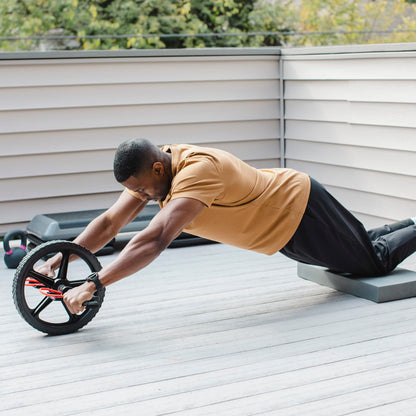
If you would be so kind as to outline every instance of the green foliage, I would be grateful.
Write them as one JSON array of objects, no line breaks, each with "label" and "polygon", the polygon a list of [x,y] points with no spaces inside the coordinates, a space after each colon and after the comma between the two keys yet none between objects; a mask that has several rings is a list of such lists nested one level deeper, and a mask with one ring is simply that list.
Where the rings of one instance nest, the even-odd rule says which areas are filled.
[{"label": "green foliage", "polygon": [[[282,39],[276,36],[258,36],[252,37],[244,36],[244,32],[253,32],[293,30],[294,9],[289,3],[277,2],[272,5],[268,1],[218,0],[178,0],[174,1],[162,0],[8,0],[0,4],[0,36],[34,36],[51,35],[50,31],[59,28],[64,30],[63,34],[79,37],[79,49],[168,48],[215,47],[228,47],[280,45]],[[4,50],[39,49],[39,40],[19,40],[17,41],[0,41],[0,48]],[[145,34],[221,34],[227,32],[237,36],[201,36],[185,36],[164,38],[138,36]],[[109,35],[109,38],[95,39],[87,38],[92,35]],[[121,38],[126,35],[135,35],[128,38]],[[120,38],[110,38],[115,35]]]},{"label": "green foliage", "polygon": [[385,35],[378,32],[400,30],[413,30],[415,26],[416,6],[406,4],[406,0],[383,0],[373,1],[351,0],[301,0],[298,31],[310,32],[335,31],[339,33],[302,36],[294,40],[297,45],[322,45],[376,43],[411,41],[416,41],[416,33],[406,32],[399,32]]},{"label": "green foliage", "polygon": [[286,1],[281,1],[271,2],[267,0],[261,0],[256,3],[255,7],[249,16],[249,26],[252,32],[271,32],[282,33],[281,35],[265,36],[257,36],[249,42],[256,46],[281,46],[290,42],[290,38],[283,33],[291,32],[295,30],[297,25],[297,11],[294,5],[290,0]]},{"label": "green foliage", "polygon": [[[78,39],[66,44],[62,43],[61,48],[94,49],[233,47],[256,46],[293,46],[416,41],[416,34],[408,31],[416,29],[416,4],[412,4],[415,0],[297,0],[246,0],[69,0],[3,0],[0,4],[0,36],[42,36],[56,34],[70,35]],[[0,50],[30,50],[51,47],[37,39],[23,40],[0,40]],[[389,35],[361,33],[369,31],[380,31],[398,28],[401,32]],[[292,36],[284,32],[339,32],[333,33],[300,35]],[[248,32],[273,32],[273,35],[244,36]],[[140,35],[183,35],[176,37],[148,37]],[[236,36],[218,36],[225,33]],[[90,36],[105,35],[98,39]]]}]

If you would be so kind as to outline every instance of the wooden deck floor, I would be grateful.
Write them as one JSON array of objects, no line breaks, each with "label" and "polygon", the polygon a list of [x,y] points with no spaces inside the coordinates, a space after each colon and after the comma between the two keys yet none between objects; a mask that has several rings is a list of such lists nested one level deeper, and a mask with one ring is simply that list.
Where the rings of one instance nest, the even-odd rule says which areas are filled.
[{"label": "wooden deck floor", "polygon": [[[296,276],[296,264],[280,255],[269,257],[221,245],[209,245],[168,250],[147,269],[110,287],[103,306],[96,318],[78,333],[60,337],[47,337],[28,326],[15,311],[11,296],[12,271],[0,266],[1,347],[0,352],[0,415],[110,415],[237,415],[331,415],[416,415],[416,299],[377,304],[304,281]],[[114,256],[99,258],[104,265]]]}]

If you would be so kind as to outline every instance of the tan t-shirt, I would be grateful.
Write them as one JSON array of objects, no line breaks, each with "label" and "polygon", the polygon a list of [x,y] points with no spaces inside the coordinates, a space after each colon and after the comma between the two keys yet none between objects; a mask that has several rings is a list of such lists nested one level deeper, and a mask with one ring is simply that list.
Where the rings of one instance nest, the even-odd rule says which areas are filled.
[{"label": "tan t-shirt", "polygon": [[288,242],[295,232],[305,211],[310,191],[310,179],[306,174],[289,169],[255,169],[229,153],[221,150],[180,144],[165,146],[161,149],[172,154],[172,171],[173,177],[171,189],[165,200],[159,203],[162,209],[170,200],[183,197],[197,199],[206,206],[198,217],[186,227],[184,231],[201,237],[270,255],[278,251]]}]

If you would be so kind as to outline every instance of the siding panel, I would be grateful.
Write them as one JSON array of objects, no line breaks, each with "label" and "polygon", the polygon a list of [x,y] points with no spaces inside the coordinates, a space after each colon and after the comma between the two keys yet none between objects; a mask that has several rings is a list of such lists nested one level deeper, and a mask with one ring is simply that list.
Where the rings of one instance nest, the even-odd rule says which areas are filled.
[{"label": "siding panel", "polygon": [[0,80],[0,87],[45,86],[53,86],[128,83],[194,81],[219,80],[274,79],[278,78],[278,65],[274,56],[268,57],[255,56],[247,57],[225,57],[187,58],[133,58],[113,60],[109,59],[87,59],[59,60],[3,61]]},{"label": "siding panel", "polygon": [[[39,198],[48,198],[74,196],[81,194],[94,194],[113,191],[118,192],[122,190],[122,186],[117,183],[114,179],[112,171],[105,171],[101,172],[91,172],[89,173],[83,172],[64,175],[47,175],[40,177],[36,176],[30,177],[13,178],[0,180],[0,192],[3,196],[1,201],[28,200],[33,200]],[[92,191],[92,183],[94,191]]]},{"label": "siding panel", "polygon": [[[389,172],[373,171],[368,170],[329,164],[317,163],[309,161],[291,160],[289,167],[306,172],[326,186],[347,188],[369,193],[383,195],[387,194],[393,197],[405,199],[411,198],[416,201],[416,175],[393,175]],[[412,204],[416,213],[415,201]]]},{"label": "siding panel", "polygon": [[[284,98],[279,95],[279,56],[266,49],[227,55],[215,54],[194,56],[187,50],[166,56],[117,56],[109,53],[107,57],[80,56],[62,60],[62,55],[30,55],[30,59],[0,59],[0,189],[5,197],[0,204],[0,235],[17,224],[25,224],[37,213],[70,210],[74,205],[79,209],[103,208],[113,201],[120,186],[112,181],[112,156],[118,143],[130,137],[147,137],[158,145],[183,142],[220,147],[237,155],[256,167],[279,167],[283,147],[287,166],[306,171],[322,181],[362,218],[371,223],[375,219],[398,219],[415,213],[416,121],[416,50],[407,45],[407,52],[390,46],[384,53],[381,47],[303,48],[299,50],[283,50]],[[284,99],[285,123],[280,123],[281,99]],[[285,132],[285,146],[280,146],[280,131]]]},{"label": "siding panel", "polygon": [[385,56],[388,54],[374,54],[370,56],[363,54],[358,54],[351,56],[336,53],[325,55],[314,55],[311,47],[311,55],[293,57],[293,56],[285,57],[284,76],[286,80],[388,80],[416,80],[416,56],[415,52],[398,52]]},{"label": "siding panel", "polygon": [[414,103],[416,94],[416,83],[412,80],[329,80],[322,81],[317,80],[288,80],[285,84],[286,90],[285,95],[285,99],[341,100],[370,102],[401,103]]},{"label": "siding panel", "polygon": [[360,146],[364,146],[388,149],[392,149],[415,152],[416,150],[415,130],[411,128],[405,128],[394,126],[371,126],[362,124],[360,125],[348,123],[326,122],[303,120],[286,120],[286,133],[285,137],[289,140],[292,139],[333,143]]},{"label": "siding panel", "polygon": [[299,119],[315,121],[323,121],[338,122],[384,126],[407,127],[416,128],[416,120],[413,115],[416,114],[416,103],[377,103],[363,102],[341,101],[317,100],[286,100],[286,117],[290,119]]},{"label": "siding panel", "polygon": [[347,53],[341,48],[329,50],[327,54],[316,54],[311,47],[309,54],[306,48],[298,55],[291,53],[284,57],[285,101],[285,134],[287,166],[308,172],[323,183],[367,224],[373,226],[373,220],[383,219],[392,221],[411,216],[416,212],[416,120],[416,55],[414,51],[400,52],[383,52],[379,50],[373,53]]},{"label": "siding panel", "polygon": [[0,235],[13,227],[27,223],[35,215],[39,213],[104,208],[114,201],[121,187],[114,180],[112,174],[112,162],[115,149],[120,142],[130,137],[147,137],[158,145],[181,142],[215,146],[228,150],[255,166],[278,166],[280,162],[279,128],[279,54],[243,52],[239,55],[193,56],[188,52],[179,51],[187,56],[151,57],[147,56],[113,57],[111,51],[106,58],[85,57],[66,59],[54,59],[52,54],[44,59],[0,59],[0,190],[5,196],[0,204]]},{"label": "siding panel", "polygon": [[98,107],[38,110],[4,111],[0,113],[0,124],[5,133],[17,132],[42,131],[77,128],[85,129],[90,128],[115,127],[146,125],[200,122],[212,122],[223,121],[271,119],[280,113],[278,100],[248,101],[204,103],[156,104],[134,106]]},{"label": "siding panel", "polygon": [[231,141],[254,140],[269,138],[278,139],[279,129],[280,124],[278,118],[268,120],[252,120],[199,123],[132,126],[124,126],[111,128],[56,130],[36,132],[0,134],[0,146],[2,155],[14,155],[33,154],[53,152],[69,152],[76,148],[80,151],[91,150],[114,149],[118,143],[128,138],[137,137],[146,137],[161,145],[167,142],[193,142],[191,143]]},{"label": "siding panel", "polygon": [[400,219],[409,218],[409,210],[415,211],[416,205],[413,201],[410,205],[407,199],[396,198],[388,195],[376,195],[351,189],[332,187],[328,187],[328,190],[334,194],[344,205],[349,207],[349,209],[355,212],[385,218],[390,218],[390,214],[393,210]]},{"label": "siding panel", "polygon": [[0,110],[46,109],[94,107],[109,106],[169,103],[208,102],[238,100],[279,99],[279,84],[274,80],[253,80],[251,81],[217,81],[195,82],[176,82],[86,85],[7,88],[2,89],[2,98],[0,102]]},{"label": "siding panel", "polygon": [[286,153],[287,158],[307,161],[311,161],[323,164],[329,164],[350,167],[360,169],[373,170],[381,172],[387,172],[395,174],[411,175],[416,176],[416,170],[415,155],[410,152],[406,152],[366,147],[352,147],[343,145],[291,140],[287,142]]},{"label": "siding panel", "polygon": [[64,196],[59,195],[51,198],[39,198],[28,200],[28,199],[0,202],[0,210],[4,224],[9,224],[14,227],[18,223],[20,227],[28,220],[22,220],[19,224],[18,219],[22,219],[26,218],[31,219],[38,214],[75,211],[104,208],[111,205],[118,197],[121,192],[107,192],[98,194],[90,193],[73,196]]}]

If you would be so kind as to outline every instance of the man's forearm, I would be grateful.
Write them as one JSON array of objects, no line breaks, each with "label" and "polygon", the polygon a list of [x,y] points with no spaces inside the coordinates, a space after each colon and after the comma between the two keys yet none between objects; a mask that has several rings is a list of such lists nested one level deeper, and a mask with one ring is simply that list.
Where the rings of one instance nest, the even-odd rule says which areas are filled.
[{"label": "man's forearm", "polygon": [[149,239],[143,238],[139,235],[136,235],[126,246],[115,260],[103,268],[99,273],[99,278],[103,286],[107,286],[144,268],[160,255],[162,251],[166,248],[166,244],[161,243],[159,240],[151,238]]},{"label": "man's forearm", "polygon": [[[76,243],[88,249],[94,253],[103,247],[116,236],[118,230],[115,230],[103,215],[94,219],[74,241]],[[60,265],[62,256],[58,253],[47,261],[46,267],[49,267],[52,271],[57,269]],[[69,260],[71,261],[75,260],[78,256],[72,255]]]},{"label": "man's forearm", "polygon": [[[163,250],[163,246],[156,241],[143,238],[142,240],[131,241],[120,253],[116,260],[106,266],[98,272],[98,277],[100,282],[103,286],[107,286],[142,269],[154,260]],[[64,295],[64,301],[67,306],[69,311],[74,314],[78,313],[84,309],[84,302],[90,300],[97,288],[93,282],[87,281],[85,283],[68,291]]]},{"label": "man's forearm", "polygon": [[117,235],[118,231],[114,229],[111,223],[106,219],[105,215],[100,215],[88,224],[84,231],[73,241],[94,253],[103,247]]}]

